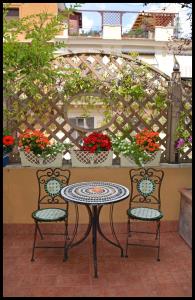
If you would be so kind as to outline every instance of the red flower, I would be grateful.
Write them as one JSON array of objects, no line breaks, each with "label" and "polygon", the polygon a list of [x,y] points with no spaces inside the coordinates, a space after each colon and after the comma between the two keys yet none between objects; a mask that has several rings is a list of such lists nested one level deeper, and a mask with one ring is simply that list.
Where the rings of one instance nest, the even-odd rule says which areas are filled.
[{"label": "red flower", "polygon": [[137,133],[135,137],[136,144],[144,150],[148,151],[149,152],[153,152],[159,149],[159,133],[157,132],[151,131],[146,128],[144,128],[141,132]]},{"label": "red flower", "polygon": [[14,144],[14,138],[12,136],[6,135],[8,136],[4,136],[3,139],[3,145],[8,146],[10,146]]},{"label": "red flower", "polygon": [[96,132],[92,132],[88,137],[83,138],[83,143],[82,150],[86,151],[90,151],[92,153],[97,153],[101,151],[107,151],[111,149],[111,142],[109,137],[105,134],[100,133]]},{"label": "red flower", "polygon": [[51,144],[49,140],[46,135],[39,130],[35,130],[27,129],[23,133],[19,135],[19,147],[25,151],[25,152],[29,152],[32,151],[35,155],[40,154],[42,154],[45,149]]}]

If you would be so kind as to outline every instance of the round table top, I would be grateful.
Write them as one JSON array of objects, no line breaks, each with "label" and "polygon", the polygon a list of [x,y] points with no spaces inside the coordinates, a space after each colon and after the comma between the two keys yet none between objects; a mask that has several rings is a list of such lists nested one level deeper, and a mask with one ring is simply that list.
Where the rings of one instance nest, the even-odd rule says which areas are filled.
[{"label": "round table top", "polygon": [[87,182],[81,182],[69,185],[65,187],[61,190],[61,195],[68,200],[76,203],[94,205],[100,205],[118,202],[128,197],[129,195],[129,190],[125,187],[119,184],[110,182],[96,181],[91,181]]}]

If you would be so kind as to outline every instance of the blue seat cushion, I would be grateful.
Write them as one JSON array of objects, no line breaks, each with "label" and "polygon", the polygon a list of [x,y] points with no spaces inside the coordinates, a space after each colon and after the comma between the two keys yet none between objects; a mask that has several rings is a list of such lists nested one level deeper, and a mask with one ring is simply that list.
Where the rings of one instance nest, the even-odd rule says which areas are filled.
[{"label": "blue seat cushion", "polygon": [[132,208],[127,210],[127,213],[130,217],[142,220],[157,220],[162,218],[163,216],[162,212],[156,209],[149,208],[143,207],[139,207],[137,208]]},{"label": "blue seat cushion", "polygon": [[32,215],[33,218],[39,221],[51,222],[52,221],[58,221],[65,220],[67,216],[67,211],[65,209],[57,208],[42,208],[44,209],[40,209],[33,212]]}]

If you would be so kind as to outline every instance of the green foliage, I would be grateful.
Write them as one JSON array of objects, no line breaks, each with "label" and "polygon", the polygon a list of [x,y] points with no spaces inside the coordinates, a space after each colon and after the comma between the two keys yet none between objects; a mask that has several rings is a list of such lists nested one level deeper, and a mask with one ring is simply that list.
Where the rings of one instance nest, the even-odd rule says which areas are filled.
[{"label": "green foliage", "polygon": [[[56,51],[65,44],[54,42],[54,37],[64,28],[62,22],[72,11],[67,11],[57,16],[53,16],[46,13],[37,15],[33,15],[25,18],[9,21],[6,20],[6,8],[4,11],[4,40],[3,47],[4,97],[9,105],[9,109],[5,108],[4,112],[4,116],[8,118],[19,122],[25,120],[27,113],[32,112],[41,117],[50,106],[50,102],[54,99],[59,99],[69,104],[74,96],[78,95],[83,95],[93,93],[98,91],[102,93],[102,104],[105,112],[104,114],[105,118],[104,123],[111,120],[113,112],[117,110],[118,106],[118,102],[120,98],[125,99],[127,103],[133,99],[141,101],[150,95],[150,91],[147,91],[147,86],[151,80],[147,78],[148,70],[147,66],[143,66],[137,61],[138,54],[133,52],[130,54],[133,61],[131,68],[127,66],[120,68],[119,78],[112,79],[105,77],[101,79],[95,78],[91,72],[84,74],[81,69],[73,68],[66,68],[54,65],[55,55]],[[152,100],[158,109],[162,109],[163,104],[166,100],[166,95],[162,96],[156,87],[156,97]],[[95,107],[97,102],[90,101],[87,103],[83,103],[84,110],[84,114],[87,115],[89,110]],[[25,34],[26,42],[21,42],[17,39],[21,34]],[[85,69],[86,65],[83,63],[81,68]]]},{"label": "green foliage", "polygon": [[45,158],[51,155],[57,155],[58,153],[62,153],[66,150],[68,150],[73,147],[73,144],[69,143],[63,143],[57,142],[54,144],[50,145],[44,149],[44,150],[41,154],[42,157]]},{"label": "green foliage", "polygon": [[167,104],[166,94],[162,92],[159,92],[159,94],[158,92],[154,98],[154,103],[157,109],[160,110],[166,108]]},{"label": "green foliage", "polygon": [[146,162],[150,157],[147,153],[147,152],[142,150],[136,143],[134,138],[133,137],[125,138],[124,140],[124,137],[116,137],[112,138],[112,148],[113,150],[117,155],[122,154],[127,157],[129,157],[135,161],[135,162],[138,166],[142,166],[144,162]]},{"label": "green foliage", "polygon": [[189,138],[190,136],[190,134],[188,130],[186,130],[185,121],[187,116],[185,112],[183,112],[185,111],[181,112],[178,120],[177,127],[175,133],[175,138],[176,140],[180,138],[183,138],[185,140]]},{"label": "green foliage", "polygon": [[77,69],[66,69],[66,73],[62,74],[60,74],[59,78],[62,78],[64,81],[63,85],[62,83],[63,90],[62,90],[66,97],[74,96],[80,93],[86,93],[93,92],[97,89],[98,85],[97,80],[90,76],[86,76],[82,75],[81,70]]},{"label": "green foliage", "polygon": [[139,28],[138,28],[134,30],[130,30],[124,33],[123,36],[131,36],[129,37],[134,36],[140,36],[141,35],[142,37],[145,32],[143,29]]},{"label": "green foliage", "polygon": [[[47,13],[37,14],[15,20],[8,20],[6,19],[8,4],[4,5],[3,18],[3,70],[4,78],[3,80],[4,96],[6,103],[9,103],[9,109],[5,108],[4,113],[5,117],[18,121],[25,117],[25,114],[30,110],[36,109],[38,114],[44,112],[49,101],[48,97],[38,97],[38,95],[47,93],[54,94],[58,92],[57,90],[56,81],[59,76],[58,70],[54,69],[52,65],[56,50],[65,45],[62,43],[55,43],[53,39],[64,27],[63,21],[74,9],[66,9],[63,14],[59,14],[55,16]],[[25,42],[20,42],[21,35],[25,37]],[[77,6],[73,6],[75,10]]]}]

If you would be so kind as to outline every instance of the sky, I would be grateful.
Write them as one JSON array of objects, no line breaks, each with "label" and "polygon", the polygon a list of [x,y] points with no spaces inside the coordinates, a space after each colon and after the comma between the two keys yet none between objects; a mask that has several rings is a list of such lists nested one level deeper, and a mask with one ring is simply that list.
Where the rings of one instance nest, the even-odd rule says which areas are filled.
[{"label": "sky", "polygon": [[[116,10],[125,11],[154,11],[159,12],[159,11],[179,13],[180,23],[181,27],[182,35],[187,37],[191,32],[190,23],[187,19],[188,17],[187,15],[188,9],[184,8],[181,8],[181,5],[177,3],[151,3],[144,7],[144,3],[85,3],[81,5],[80,9],[99,10],[109,10],[118,11]],[[85,32],[91,29],[96,30],[101,30],[101,18],[99,13],[87,12],[83,12],[82,22],[82,26]],[[135,13],[128,13],[123,15],[122,23],[123,27],[123,31],[129,30],[133,24],[136,18],[137,14]],[[65,3],[65,4],[68,7],[74,3]]]}]

